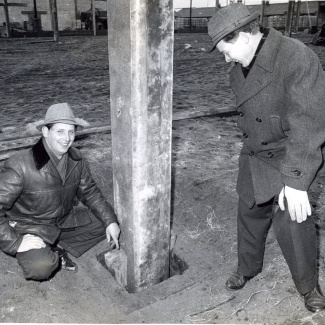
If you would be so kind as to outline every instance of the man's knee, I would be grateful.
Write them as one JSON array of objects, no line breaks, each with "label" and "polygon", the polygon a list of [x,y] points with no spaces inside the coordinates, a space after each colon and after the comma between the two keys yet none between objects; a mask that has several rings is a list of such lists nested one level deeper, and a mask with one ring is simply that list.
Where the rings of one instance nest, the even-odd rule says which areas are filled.
[{"label": "man's knee", "polygon": [[35,249],[25,252],[21,253],[17,253],[17,259],[19,263],[22,268],[24,276],[27,279],[35,280],[40,281],[47,280],[59,266],[59,258],[57,254],[52,251],[49,247],[42,249]]}]

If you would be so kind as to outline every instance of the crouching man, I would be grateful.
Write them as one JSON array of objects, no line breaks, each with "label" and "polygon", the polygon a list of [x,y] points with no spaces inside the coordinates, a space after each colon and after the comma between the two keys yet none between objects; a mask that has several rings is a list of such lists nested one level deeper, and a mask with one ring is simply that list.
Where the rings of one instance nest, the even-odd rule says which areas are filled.
[{"label": "crouching man", "polygon": [[[77,258],[106,237],[110,242],[111,236],[117,248],[120,231],[115,214],[110,204],[105,200],[86,167],[85,162],[79,150],[71,147],[74,141],[76,128],[80,126],[75,118],[69,105],[65,103],[53,105],[48,109],[43,123],[37,127],[42,133],[42,138],[31,148],[13,156],[6,161],[0,176],[0,249],[11,255],[15,255],[26,279],[30,279],[39,281],[46,280],[59,268],[69,271],[76,272],[78,267],[68,256],[67,251]],[[78,200],[84,204],[75,204]]]}]

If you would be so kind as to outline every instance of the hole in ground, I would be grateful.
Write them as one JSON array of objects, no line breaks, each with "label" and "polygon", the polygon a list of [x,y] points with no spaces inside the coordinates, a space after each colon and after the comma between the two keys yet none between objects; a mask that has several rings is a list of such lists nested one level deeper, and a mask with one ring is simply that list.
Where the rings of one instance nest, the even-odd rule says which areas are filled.
[{"label": "hole in ground", "polygon": [[[188,264],[184,261],[176,254],[172,252],[170,255],[170,263],[169,268],[170,266],[169,273],[169,278],[170,278],[176,275],[181,275],[189,268]],[[116,273],[113,268],[109,268],[106,263],[105,258],[106,253],[113,251],[111,250],[113,249],[108,249],[96,255],[96,257],[98,261],[106,270],[110,272],[110,273],[119,284],[121,285],[120,281],[117,279],[118,275]],[[125,289],[128,291],[127,287],[125,285]]]}]

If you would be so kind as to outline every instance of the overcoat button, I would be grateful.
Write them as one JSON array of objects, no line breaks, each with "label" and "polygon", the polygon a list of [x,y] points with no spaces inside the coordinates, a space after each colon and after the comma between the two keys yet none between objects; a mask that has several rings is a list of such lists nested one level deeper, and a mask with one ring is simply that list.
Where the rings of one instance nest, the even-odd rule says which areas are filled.
[{"label": "overcoat button", "polygon": [[295,176],[301,176],[302,172],[299,170],[294,170],[293,172]]},{"label": "overcoat button", "polygon": [[248,138],[248,136],[245,132],[243,135],[244,138]]},{"label": "overcoat button", "polygon": [[242,113],[241,111],[239,114],[240,117],[243,117],[244,115],[243,111]]},{"label": "overcoat button", "polygon": [[265,142],[260,143],[263,145],[267,145],[269,143]]},{"label": "overcoat button", "polygon": [[262,122],[262,119],[260,118],[256,118],[257,123],[258,122]]},{"label": "overcoat button", "polygon": [[253,156],[254,154],[254,152],[252,150],[250,153],[249,151],[249,156]]},{"label": "overcoat button", "polygon": [[271,158],[273,157],[273,153],[272,152],[268,152],[268,157]]}]

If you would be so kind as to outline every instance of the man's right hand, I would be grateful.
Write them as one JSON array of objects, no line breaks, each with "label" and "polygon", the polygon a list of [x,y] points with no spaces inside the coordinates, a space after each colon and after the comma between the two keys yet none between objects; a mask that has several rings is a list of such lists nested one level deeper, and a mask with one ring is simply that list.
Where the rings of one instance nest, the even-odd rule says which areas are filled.
[{"label": "man's right hand", "polygon": [[32,249],[38,249],[45,248],[46,246],[45,242],[39,237],[29,234],[27,234],[23,236],[23,239],[17,251],[18,252],[24,252],[28,251]]}]

